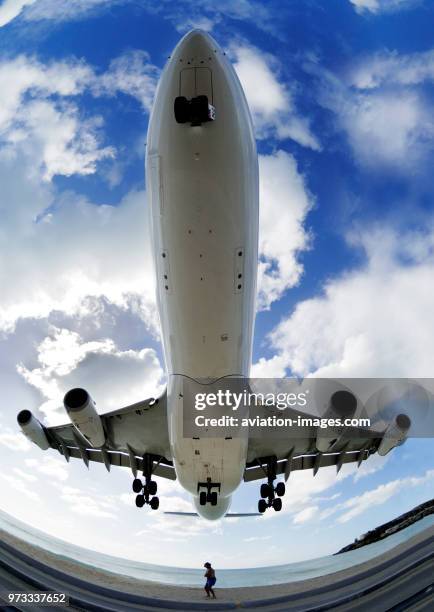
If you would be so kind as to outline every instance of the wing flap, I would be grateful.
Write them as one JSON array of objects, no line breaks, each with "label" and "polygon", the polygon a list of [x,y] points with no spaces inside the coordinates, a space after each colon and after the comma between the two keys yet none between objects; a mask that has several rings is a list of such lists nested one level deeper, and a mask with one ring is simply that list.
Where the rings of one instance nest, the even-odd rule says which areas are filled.
[{"label": "wing flap", "polygon": [[[311,469],[316,473],[319,468],[335,465],[339,472],[342,465],[346,463],[356,462],[360,463],[369,457],[376,449],[374,448],[362,448],[362,449],[332,453],[315,453],[299,455],[288,459],[284,458],[277,461],[277,475],[282,474],[286,476],[292,471]],[[259,459],[247,464],[243,480],[247,482],[266,478],[267,474],[267,464],[265,460]]]}]

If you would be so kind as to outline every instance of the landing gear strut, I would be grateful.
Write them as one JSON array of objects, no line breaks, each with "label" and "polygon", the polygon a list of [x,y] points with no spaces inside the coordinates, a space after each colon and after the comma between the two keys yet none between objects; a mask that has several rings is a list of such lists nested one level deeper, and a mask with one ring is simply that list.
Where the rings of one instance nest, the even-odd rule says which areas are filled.
[{"label": "landing gear strut", "polygon": [[140,508],[147,504],[154,510],[158,509],[159,505],[159,499],[156,495],[158,486],[156,481],[152,480],[153,456],[149,454],[145,454],[143,457],[143,475],[145,479],[144,485],[140,478],[135,478],[132,486],[133,490],[137,495],[135,501],[137,507]]},{"label": "landing gear strut", "polygon": [[[274,456],[265,458],[266,468],[264,470],[267,476],[268,482],[261,484],[260,493],[261,498],[258,503],[258,511],[262,514],[269,508],[273,507],[274,510],[278,512],[282,509],[282,501],[281,497],[283,497],[285,493],[285,486],[284,482],[278,482],[276,486],[274,486],[274,482],[277,476],[277,458]],[[261,460],[261,465],[263,464],[264,460]]]},{"label": "landing gear strut", "polygon": [[[211,478],[207,478],[207,482],[199,482],[197,488],[199,495],[199,503],[203,506],[209,503],[213,506],[216,506],[218,501],[218,492],[220,492],[221,487],[220,483],[212,483]],[[219,491],[211,491],[215,488]],[[205,491],[201,491],[204,487]]]}]

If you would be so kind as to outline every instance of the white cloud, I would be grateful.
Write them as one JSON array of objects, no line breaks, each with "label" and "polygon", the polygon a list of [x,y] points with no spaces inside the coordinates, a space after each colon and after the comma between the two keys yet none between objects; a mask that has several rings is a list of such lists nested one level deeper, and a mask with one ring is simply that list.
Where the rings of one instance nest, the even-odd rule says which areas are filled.
[{"label": "white cloud", "polygon": [[311,373],[324,377],[430,377],[434,359],[433,334],[434,295],[429,289],[434,273],[434,231],[400,233],[380,227],[367,228],[352,240],[366,251],[366,264],[327,282],[322,295],[300,302],[291,315],[283,320],[270,335],[270,342],[279,357],[279,369],[285,364],[294,374],[305,375]]},{"label": "white cloud", "polygon": [[91,494],[93,495],[86,495],[79,490],[72,487],[63,487],[61,490],[60,497],[68,506],[69,511],[70,511],[81,516],[90,517],[111,519],[116,520],[117,518],[113,511],[112,503],[101,495]]},{"label": "white cloud", "polygon": [[35,3],[36,0],[5,0],[0,7],[0,27],[2,27],[11,21],[20,14],[25,7]]},{"label": "white cloud", "polygon": [[63,482],[68,479],[68,471],[65,461],[49,455],[45,455],[38,459],[29,458],[25,460],[25,465],[35,471],[45,476],[49,477],[50,480],[55,479]]},{"label": "white cloud", "polygon": [[2,431],[0,434],[0,444],[4,446],[10,450],[20,452],[28,452],[31,448],[31,444],[24,435],[18,432],[13,432],[10,428],[2,426]]},{"label": "white cloud", "polygon": [[247,46],[233,45],[231,50],[235,61],[234,66],[243,87],[253,117],[257,138],[266,138],[272,136],[282,139],[291,138],[301,145],[317,151],[321,148],[318,140],[311,132],[308,120],[297,113],[291,92],[277,79],[273,71],[276,61],[270,56],[264,54],[254,47]]},{"label": "white cloud", "polygon": [[0,474],[0,479],[7,481],[8,485],[17,491],[20,495],[21,500],[23,495],[29,498],[34,502],[40,502],[42,498],[38,494],[29,487],[29,483],[21,478],[17,477],[16,475],[4,474]]},{"label": "white cloud", "polygon": [[367,57],[360,61],[352,71],[350,75],[350,83],[359,89],[373,89],[385,84],[396,84],[406,86],[419,84],[428,81],[434,81],[434,50],[427,50],[429,51],[409,54],[400,54],[395,51],[391,52],[385,51]]},{"label": "white cloud", "polygon": [[149,56],[143,51],[135,50],[126,53],[113,60],[105,73],[98,74],[86,63],[73,58],[41,64],[36,58],[21,55],[13,59],[0,61],[0,90],[4,92],[0,112],[0,141],[3,146],[9,145],[8,151],[10,155],[23,151],[32,161],[34,174],[39,168],[45,180],[49,181],[54,175],[93,174],[99,161],[115,157],[115,148],[102,145],[103,118],[99,115],[87,116],[81,112],[78,103],[78,96],[86,91],[95,96],[115,96],[120,92],[137,99],[145,111],[150,110],[158,78],[159,70],[149,62]]},{"label": "white cloud", "polygon": [[419,4],[421,0],[349,0],[350,2],[355,8],[357,12],[362,14],[368,12],[375,14],[396,12],[397,11],[411,8]]},{"label": "white cloud", "polygon": [[305,70],[318,78],[319,83],[318,100],[322,106],[332,111],[336,117],[336,128],[346,133],[355,159],[358,163],[367,167],[370,171],[387,167],[411,173],[419,171],[428,155],[433,150],[434,126],[431,110],[425,94],[417,84],[430,78],[430,70],[427,65],[423,71],[419,65],[425,60],[421,57],[410,56],[406,59],[395,54],[380,54],[373,57],[356,61],[342,78],[318,66],[316,62],[305,62]]},{"label": "white cloud", "polygon": [[11,60],[0,61],[0,88],[4,93],[2,107],[0,111],[0,136],[8,154],[13,155],[22,150],[32,161],[34,174],[39,169],[44,179],[49,180],[56,174],[89,174],[95,172],[97,162],[105,158],[114,156],[114,149],[110,147],[100,147],[100,137],[98,131],[103,120],[98,116],[88,119],[83,119],[76,104],[68,99],[83,92],[86,86],[93,78],[93,71],[82,62],[74,60],[54,62],[44,65],[34,58],[25,57],[21,55]]},{"label": "white cloud", "polygon": [[300,253],[309,247],[310,237],[304,226],[306,216],[313,204],[313,198],[306,186],[304,177],[298,171],[296,162],[293,156],[283,151],[279,151],[272,155],[259,157],[260,183],[260,216],[259,245],[260,261],[258,269],[258,308],[267,309],[273,301],[278,300],[287,289],[297,284],[304,268],[298,259]]},{"label": "white cloud", "polygon": [[37,177],[29,176],[26,161],[21,158],[7,159],[3,156],[0,172],[4,196],[0,204],[3,215],[3,231],[0,235],[0,250],[8,254],[9,264],[0,269],[0,283],[8,288],[8,293],[3,293],[0,303],[0,327],[12,330],[19,317],[42,317],[57,309],[67,313],[79,313],[83,316],[94,303],[83,301],[88,296],[105,296],[108,300],[122,308],[130,308],[150,324],[157,325],[155,309],[153,275],[147,230],[146,197],[144,192],[131,192],[116,206],[95,206],[76,194],[59,195],[51,187],[42,185]]},{"label": "white cloud", "polygon": [[63,21],[87,17],[99,10],[111,8],[111,6],[124,4],[132,0],[54,0],[38,0],[24,12],[24,18],[29,21],[52,20],[59,21]]},{"label": "white cloud", "polygon": [[133,50],[123,54],[111,62],[108,71],[100,76],[95,85],[93,92],[108,95],[115,95],[119,92],[129,95],[137,99],[148,113],[151,109],[157,83],[159,76],[159,69],[149,62],[149,55],[145,52],[141,50]]},{"label": "white cloud", "polygon": [[80,386],[86,388],[105,412],[133,403],[147,397],[153,397],[161,391],[163,372],[154,350],[150,349],[119,351],[112,340],[107,339],[102,341],[84,342],[77,333],[64,329],[53,328],[51,334],[38,347],[38,360],[39,366],[30,370],[21,365],[19,371],[27,382],[40,391],[46,401],[38,408],[46,416],[49,425],[59,424],[65,421],[64,409],[59,404],[64,394],[71,388]]},{"label": "white cloud", "polygon": [[344,523],[377,506],[383,504],[400,491],[423,484],[434,478],[434,470],[430,470],[420,477],[409,477],[397,480],[391,481],[385,484],[380,485],[374,489],[367,491],[360,495],[352,498],[341,504],[336,508],[345,512],[338,518],[338,522]]},{"label": "white cloud", "polygon": [[23,469],[17,468],[13,468],[13,472],[20,478],[25,481],[30,482],[35,482],[39,479],[36,476],[28,471],[24,471]]},{"label": "white cloud", "polygon": [[293,519],[294,524],[301,524],[306,522],[318,515],[319,511],[319,506],[308,506],[296,514]]},{"label": "white cloud", "polygon": [[353,100],[351,107],[342,117],[342,123],[348,135],[349,141],[359,161],[367,166],[374,167],[379,163],[413,167],[420,158],[426,146],[427,140],[431,140],[434,134],[434,125],[431,120],[429,112],[416,94],[409,92],[393,92],[356,96]]}]

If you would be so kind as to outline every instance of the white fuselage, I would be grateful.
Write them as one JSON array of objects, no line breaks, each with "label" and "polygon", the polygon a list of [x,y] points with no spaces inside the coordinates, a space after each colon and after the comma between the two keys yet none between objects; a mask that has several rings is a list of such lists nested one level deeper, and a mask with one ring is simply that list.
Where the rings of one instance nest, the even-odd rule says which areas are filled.
[{"label": "white fuselage", "polygon": [[[228,376],[248,376],[251,362],[256,287],[258,236],[258,169],[256,148],[249,110],[239,81],[232,66],[213,39],[203,32],[195,30],[186,35],[176,47],[161,76],[151,116],[148,133],[146,167],[158,301],[168,379],[168,421],[172,457],[179,482],[193,495],[199,513],[209,519],[221,517],[228,509],[231,495],[242,480],[247,454],[247,437],[231,438],[183,438],[182,403],[181,393],[183,377],[209,381]],[[175,122],[174,101],[178,95],[188,99],[205,94],[216,109],[216,119],[197,126]],[[217,506],[199,506],[197,502],[197,484],[208,479],[222,484]]]}]

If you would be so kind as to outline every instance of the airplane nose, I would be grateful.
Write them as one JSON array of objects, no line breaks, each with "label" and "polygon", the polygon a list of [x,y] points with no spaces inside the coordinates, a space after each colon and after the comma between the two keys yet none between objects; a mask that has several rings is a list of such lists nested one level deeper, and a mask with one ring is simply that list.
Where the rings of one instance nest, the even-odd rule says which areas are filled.
[{"label": "airplane nose", "polygon": [[206,58],[217,49],[217,45],[210,35],[204,31],[199,29],[192,30],[183,37],[179,43],[176,50],[181,58],[185,61],[199,61]]}]

